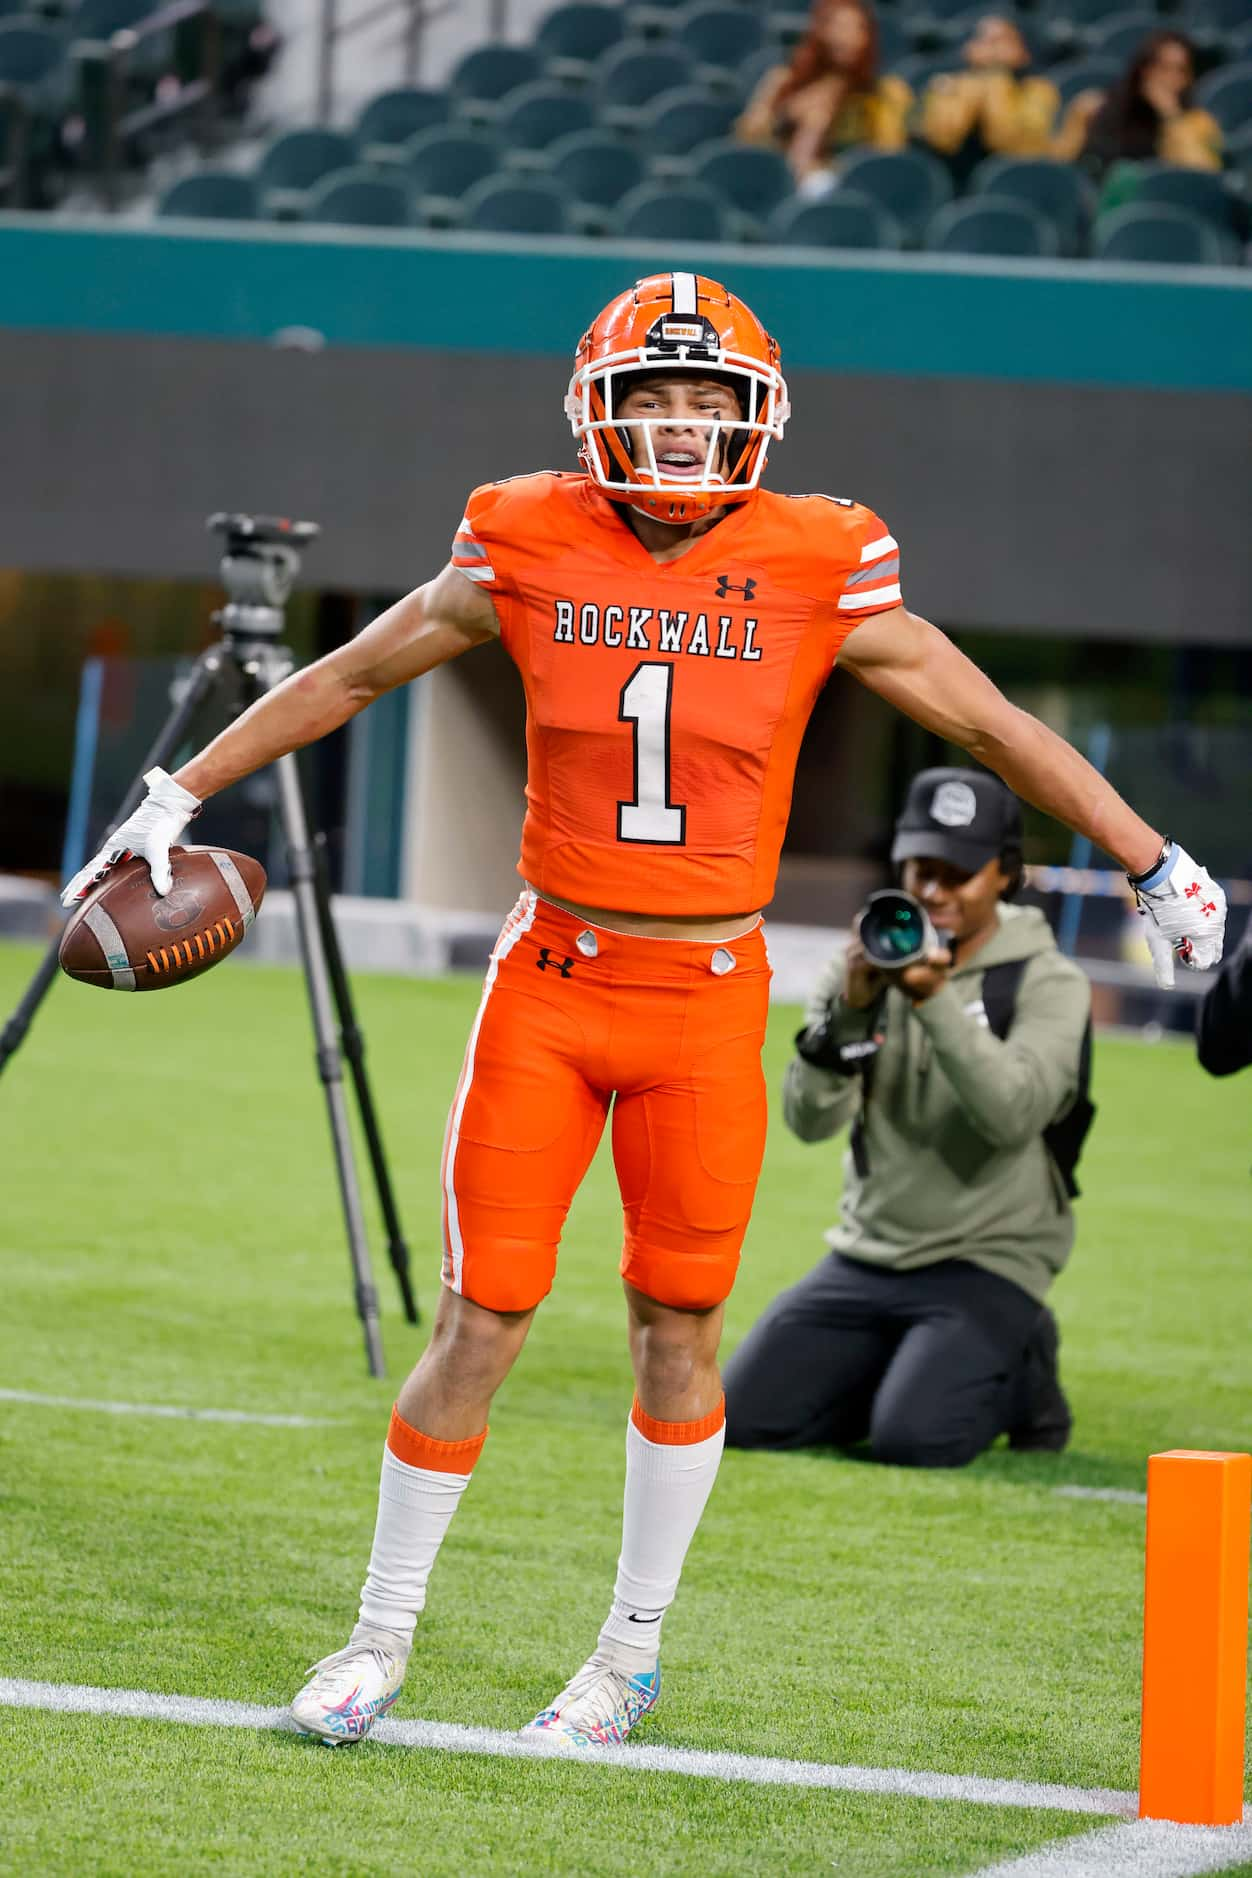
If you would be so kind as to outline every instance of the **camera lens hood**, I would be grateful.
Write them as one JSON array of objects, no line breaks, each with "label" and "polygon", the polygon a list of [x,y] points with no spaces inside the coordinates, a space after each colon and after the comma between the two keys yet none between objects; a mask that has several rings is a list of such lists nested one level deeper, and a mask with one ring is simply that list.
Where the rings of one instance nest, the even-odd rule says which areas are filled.
[{"label": "camera lens hood", "polygon": [[937,935],[923,906],[911,895],[899,889],[882,889],[870,894],[857,919],[856,930],[869,962],[879,970],[888,971],[900,970],[921,960],[937,943]]}]

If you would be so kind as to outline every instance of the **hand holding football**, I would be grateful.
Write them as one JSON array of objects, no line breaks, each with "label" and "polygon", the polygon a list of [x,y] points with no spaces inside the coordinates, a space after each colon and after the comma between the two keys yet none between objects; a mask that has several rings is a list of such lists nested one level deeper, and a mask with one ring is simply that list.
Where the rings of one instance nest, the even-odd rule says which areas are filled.
[{"label": "hand holding football", "polygon": [[59,963],[69,976],[87,984],[129,991],[144,991],[186,982],[207,970],[239,945],[261,905],[266,885],[265,871],[256,860],[221,848],[174,846],[170,851],[174,881],[164,897],[155,891],[147,862],[137,856],[114,867],[99,886],[80,903],[66,925],[59,948]]}]

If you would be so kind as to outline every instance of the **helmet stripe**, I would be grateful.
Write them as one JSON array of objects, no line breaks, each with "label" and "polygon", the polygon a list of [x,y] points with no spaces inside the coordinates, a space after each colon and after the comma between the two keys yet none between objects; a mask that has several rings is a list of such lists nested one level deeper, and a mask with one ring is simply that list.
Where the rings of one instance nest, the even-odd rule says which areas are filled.
[{"label": "helmet stripe", "polygon": [[696,275],[686,272],[675,272],[672,276],[673,300],[673,314],[678,315],[696,316],[698,312]]}]

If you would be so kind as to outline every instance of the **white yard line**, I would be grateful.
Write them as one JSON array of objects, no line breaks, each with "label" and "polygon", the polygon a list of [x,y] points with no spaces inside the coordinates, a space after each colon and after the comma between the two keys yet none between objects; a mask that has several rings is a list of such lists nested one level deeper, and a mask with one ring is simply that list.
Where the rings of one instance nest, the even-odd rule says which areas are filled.
[{"label": "white yard line", "polygon": [[221,1423],[240,1423],[275,1427],[308,1428],[333,1426],[331,1421],[297,1415],[253,1413],[240,1410],[207,1409],[76,1398],[0,1388],[0,1401],[37,1406],[86,1410],[104,1414],[125,1415]]},{"label": "white yard line", "polygon": [[1078,1485],[1063,1485],[1052,1490],[1057,1496],[1079,1499],[1121,1503],[1145,1506],[1147,1502],[1146,1492],[1128,1489],[1090,1487]]},{"label": "white yard line", "polygon": [[[387,1719],[376,1725],[370,1740],[384,1746],[519,1759],[559,1759],[635,1773],[656,1773],[760,1785],[778,1785],[1117,1817],[1124,1822],[1050,1843],[1035,1851],[981,1870],[974,1878],[1185,1878],[1224,1871],[1252,1858],[1252,1808],[1240,1827],[1204,1828],[1135,1820],[1136,1795],[1120,1791],[885,1768],[869,1768],[634,1744],[574,1756],[547,1735],[521,1739],[516,1733],[455,1724]],[[294,1725],[287,1709],[210,1699],[0,1678],[0,1706],[190,1725],[293,1732]]]},{"label": "white yard line", "polygon": [[[658,1773],[752,1784],[818,1788],[1005,1807],[1045,1809],[1108,1816],[1134,1815],[1135,1795],[1117,1791],[899,1769],[856,1767],[637,1744],[600,1750],[578,1761],[636,1773]],[[289,1731],[294,1727],[287,1710],[220,1700],[0,1678],[0,1706],[207,1726]],[[387,1719],[375,1726],[370,1740],[389,1746],[510,1758],[571,1758],[569,1751],[544,1734],[524,1739],[514,1732],[427,1721]]]},{"label": "white yard line", "polygon": [[1146,1820],[1104,1828],[1050,1843],[1033,1852],[983,1869],[974,1878],[1191,1878],[1197,1874],[1221,1872],[1252,1859],[1252,1819],[1246,1810],[1244,1824],[1226,1828],[1186,1826]]}]

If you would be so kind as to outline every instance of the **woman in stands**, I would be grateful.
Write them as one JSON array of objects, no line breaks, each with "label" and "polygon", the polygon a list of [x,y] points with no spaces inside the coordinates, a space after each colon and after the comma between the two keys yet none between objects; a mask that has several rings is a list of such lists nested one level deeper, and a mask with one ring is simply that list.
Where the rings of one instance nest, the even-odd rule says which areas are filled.
[{"label": "woman in stands", "polygon": [[808,34],[798,45],[790,66],[775,67],[763,76],[736,128],[741,140],[782,149],[800,185],[809,176],[825,177],[830,158],[840,150],[857,144],[896,150],[906,143],[906,120],[913,101],[909,87],[896,76],[878,77],[878,35],[874,15],[864,0],[814,0]]},{"label": "woman in stands", "polygon": [[1176,31],[1162,30],[1151,33],[1140,45],[1122,79],[1107,95],[1095,90],[1082,92],[1073,100],[1052,154],[1067,160],[1081,160],[1084,166],[1100,177],[1117,161],[1159,161],[1184,167],[1216,171],[1222,168],[1222,133],[1214,117],[1193,105],[1194,57],[1190,42]]},{"label": "woman in stands", "polygon": [[963,69],[931,78],[923,94],[917,127],[923,140],[945,160],[959,186],[979,163],[988,154],[1027,157],[1051,155],[1051,142],[1060,99],[1054,83],[1032,70],[1034,56],[1019,24],[1008,16],[989,14],[979,19],[972,35],[961,50]]}]

